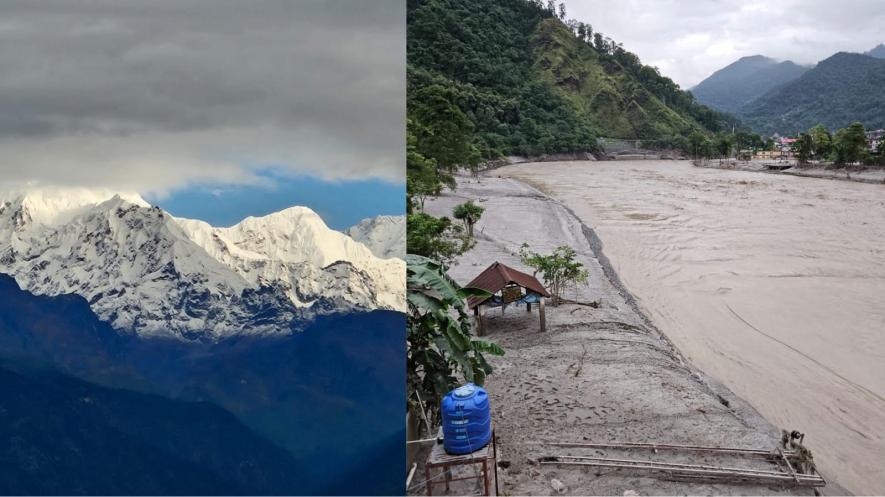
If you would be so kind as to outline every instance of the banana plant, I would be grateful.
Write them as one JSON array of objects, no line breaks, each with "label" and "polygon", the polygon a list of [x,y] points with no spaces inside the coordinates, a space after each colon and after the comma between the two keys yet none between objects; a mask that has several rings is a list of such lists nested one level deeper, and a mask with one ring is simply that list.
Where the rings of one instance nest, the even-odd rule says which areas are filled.
[{"label": "banana plant", "polygon": [[496,344],[472,338],[465,299],[470,296],[491,296],[488,292],[478,289],[462,288],[447,275],[445,266],[439,262],[422,256],[407,254],[408,329],[407,374],[410,407],[421,407],[433,421],[437,421],[439,403],[446,393],[463,381],[482,385],[492,370],[484,355],[503,355],[504,351]]}]

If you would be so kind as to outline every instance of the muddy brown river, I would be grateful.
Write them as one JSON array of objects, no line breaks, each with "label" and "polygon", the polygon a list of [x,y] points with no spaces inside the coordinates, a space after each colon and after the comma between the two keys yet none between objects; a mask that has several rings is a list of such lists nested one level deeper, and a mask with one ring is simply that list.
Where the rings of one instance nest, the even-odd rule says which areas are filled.
[{"label": "muddy brown river", "polygon": [[614,161],[525,164],[504,168],[497,172],[531,184],[566,204],[601,237],[605,251],[622,280],[654,322],[694,364],[724,383],[779,427],[803,432],[821,471],[853,493],[885,494],[885,186],[760,173],[697,168],[683,161]]}]

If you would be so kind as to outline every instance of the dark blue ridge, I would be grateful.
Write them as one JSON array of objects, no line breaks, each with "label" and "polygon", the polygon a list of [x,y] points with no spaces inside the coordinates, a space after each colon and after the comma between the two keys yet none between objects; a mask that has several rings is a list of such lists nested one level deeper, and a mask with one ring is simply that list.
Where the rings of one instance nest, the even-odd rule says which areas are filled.
[{"label": "dark blue ridge", "polygon": [[[47,297],[23,292],[11,277],[0,275],[0,364],[27,378],[49,371],[91,384],[95,388],[125,389],[132,395],[150,394],[171,403],[165,408],[186,414],[197,412],[183,407],[178,402],[200,403],[231,414],[257,437],[286,450],[292,466],[286,477],[231,482],[212,477],[213,481],[227,485],[228,491],[218,491],[213,482],[191,482],[195,485],[177,493],[200,493],[198,483],[205,485],[205,493],[382,494],[403,494],[404,453],[405,315],[387,310],[318,317],[300,332],[271,337],[234,337],[214,343],[142,338],[115,330],[95,316],[85,299],[74,295]],[[44,471],[47,486],[55,479],[59,490],[41,493],[78,493],[78,488],[64,486],[64,479]],[[225,447],[204,445],[205,452],[228,458]],[[108,474],[117,474],[116,459],[121,466],[126,458],[107,458]],[[126,434],[136,430],[120,416],[117,431]],[[108,493],[165,493],[145,485],[144,490],[113,491]],[[27,465],[27,450],[18,453],[18,464]],[[10,488],[10,493],[38,493],[22,489]],[[152,438],[162,438],[162,431],[157,428]],[[59,452],[48,456],[61,458],[70,456]],[[131,451],[141,451],[141,445],[128,446]],[[180,426],[190,426],[191,419],[183,419]],[[171,416],[155,409],[158,418]]]},{"label": "dark blue ridge", "polygon": [[287,494],[299,491],[299,465],[289,453],[254,433],[230,413],[212,404],[175,401],[158,396],[105,388],[54,372],[31,372],[25,375],[0,367],[0,481],[0,494],[39,495],[67,494],[86,495],[177,495]]}]

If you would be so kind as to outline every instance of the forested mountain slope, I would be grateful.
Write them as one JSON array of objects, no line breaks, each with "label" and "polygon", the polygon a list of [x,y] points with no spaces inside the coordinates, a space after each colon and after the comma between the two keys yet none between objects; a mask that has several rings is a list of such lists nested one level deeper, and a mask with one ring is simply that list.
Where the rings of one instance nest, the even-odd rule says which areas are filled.
[{"label": "forested mountain slope", "polygon": [[696,103],[692,96],[615,42],[592,30],[591,26],[556,15],[538,2],[523,0],[409,0],[408,5],[408,88],[410,132],[416,135],[422,154],[440,159],[441,137],[456,132],[470,133],[476,157],[493,157],[504,154],[536,154],[596,150],[596,137],[657,139],[668,142],[696,131],[714,131],[731,127],[731,118]]},{"label": "forested mountain slope", "polygon": [[690,90],[698,101],[720,111],[735,113],[743,106],[779,86],[796,79],[807,71],[808,67],[800,66],[790,61],[777,62],[773,59],[760,55],[755,55],[742,58],[717,71]]},{"label": "forested mountain slope", "polygon": [[775,89],[744,107],[740,112],[744,122],[760,133],[771,133],[792,134],[806,130],[819,123],[832,130],[848,126],[851,122],[860,121],[867,129],[885,127],[885,60],[862,54],[840,52],[823,61],[797,79]]}]

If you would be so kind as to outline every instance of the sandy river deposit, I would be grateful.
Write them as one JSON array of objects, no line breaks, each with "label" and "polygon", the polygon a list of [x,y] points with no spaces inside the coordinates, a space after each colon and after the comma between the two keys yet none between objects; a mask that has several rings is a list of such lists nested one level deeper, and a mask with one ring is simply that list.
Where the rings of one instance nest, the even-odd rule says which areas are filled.
[{"label": "sandy river deposit", "polygon": [[692,167],[688,162],[641,161],[633,162],[570,162],[516,165],[498,170],[494,173],[526,182],[558,199],[596,230],[614,267],[643,310],[693,364],[724,383],[778,426],[803,431],[821,469],[854,493],[882,493],[885,489],[885,344],[885,186]]},{"label": "sandy river deposit", "polygon": [[[555,480],[565,485],[567,495],[622,495],[629,490],[644,495],[813,495],[810,488],[788,489],[767,485],[676,481],[639,472],[584,467],[538,464],[545,456],[558,455],[651,459],[661,462],[776,469],[762,459],[744,460],[707,454],[551,447],[549,442],[622,441],[775,449],[780,439],[780,430],[763,418],[755,409],[704,373],[688,366],[669,341],[645,319],[621,285],[601,249],[597,235],[560,203],[521,182],[497,176],[493,170],[477,180],[459,176],[457,189],[427,201],[426,210],[433,215],[450,215],[455,205],[471,199],[487,209],[476,227],[476,246],[461,256],[448,270],[451,276],[464,285],[495,260],[527,272],[517,253],[522,242],[545,254],[560,244],[571,245],[589,273],[587,283],[567,290],[566,297],[582,302],[599,302],[597,307],[568,304],[547,307],[547,332],[539,333],[537,309],[510,308],[503,314],[499,308],[486,313],[488,336],[506,351],[505,356],[489,358],[495,370],[486,381],[498,440],[501,495],[550,495]],[[424,493],[423,477],[409,489],[414,494]],[[472,492],[472,488],[452,488],[456,495]],[[826,487],[831,494],[842,494],[837,486]],[[469,469],[458,476],[470,476]]]}]

